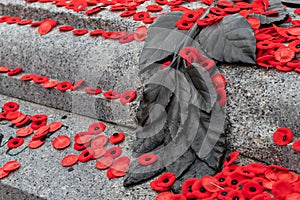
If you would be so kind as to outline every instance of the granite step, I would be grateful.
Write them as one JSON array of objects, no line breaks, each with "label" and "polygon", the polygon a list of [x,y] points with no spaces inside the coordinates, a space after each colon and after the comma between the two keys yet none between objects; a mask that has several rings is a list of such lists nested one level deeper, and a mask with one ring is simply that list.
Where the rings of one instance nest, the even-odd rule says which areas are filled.
[{"label": "granite step", "polygon": [[[106,170],[99,170],[95,167],[96,159],[85,163],[78,163],[71,167],[62,167],[60,163],[62,158],[67,155],[73,153],[79,155],[80,152],[73,149],[74,135],[78,132],[86,131],[89,125],[97,120],[71,113],[43,106],[18,99],[0,95],[0,105],[2,106],[5,102],[12,101],[18,102],[20,106],[19,110],[27,115],[40,114],[48,114],[48,124],[55,121],[59,121],[69,128],[62,128],[48,138],[44,145],[37,149],[27,149],[23,152],[15,156],[11,156],[5,153],[8,150],[6,145],[0,148],[0,164],[1,166],[8,161],[13,160],[18,160],[21,164],[21,168],[0,180],[0,186],[1,200],[26,199],[83,199],[101,199],[105,200],[116,199],[126,199],[130,200],[142,198],[148,200],[153,200],[156,194],[150,187],[148,182],[131,188],[123,188],[123,178],[113,179],[106,178]],[[106,123],[106,128],[103,134],[109,136],[116,132],[125,132],[125,140],[119,145],[123,151],[121,155],[129,157],[133,159],[131,152],[131,146],[134,141],[133,129],[128,128]],[[59,135],[67,135],[71,138],[72,142],[70,146],[63,150],[57,150],[52,147],[52,140]],[[10,136],[14,136],[17,129],[10,127],[6,121],[1,121],[0,130],[4,137],[3,142],[7,140]],[[31,137],[25,139],[24,144],[20,147],[11,151],[11,153],[16,153],[26,146]],[[106,149],[114,146],[107,143]]]}]

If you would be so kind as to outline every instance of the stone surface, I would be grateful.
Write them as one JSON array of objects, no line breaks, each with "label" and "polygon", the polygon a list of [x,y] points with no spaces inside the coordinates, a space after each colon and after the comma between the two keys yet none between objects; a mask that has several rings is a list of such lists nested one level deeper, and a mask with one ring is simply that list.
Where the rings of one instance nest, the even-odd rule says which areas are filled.
[{"label": "stone surface", "polygon": [[5,74],[0,74],[0,94],[5,94],[5,95],[33,102],[43,105],[70,112],[90,117],[96,119],[98,119],[125,126],[136,127],[136,112],[141,96],[139,90],[137,99],[131,103],[125,104],[120,103],[119,99],[111,100],[104,99],[103,92],[98,95],[89,95],[84,92],[85,88],[83,87],[77,89],[79,90],[62,92],[56,89],[46,89],[42,87],[42,85],[34,83],[33,81],[21,81],[20,77],[27,73],[22,73],[16,76],[8,76]]},{"label": "stone surface", "polygon": [[[6,101],[17,101],[20,105],[20,111],[28,115],[39,114],[43,113],[48,115],[48,123],[55,121],[60,121],[65,125],[69,127],[68,130],[64,127],[50,137],[43,146],[37,149],[28,149],[16,156],[10,156],[4,153],[8,150],[6,145],[0,148],[0,166],[10,160],[17,159],[21,164],[21,168],[0,181],[0,191],[1,195],[0,199],[16,199],[17,196],[20,199],[36,199],[36,197],[51,199],[123,199],[144,199],[148,200],[153,199],[156,193],[150,189],[149,182],[132,188],[123,188],[123,178],[109,180],[106,176],[106,171],[101,171],[95,168],[95,160],[84,163],[78,163],[71,168],[62,167],[60,164],[61,159],[66,155],[71,153],[80,154],[72,148],[74,135],[78,132],[87,130],[88,126],[96,120],[80,116],[70,113],[53,109],[35,104],[30,103],[17,99],[6,97],[0,94],[0,103],[1,107]],[[133,130],[127,128],[111,125],[106,123],[107,127],[104,134],[108,136],[115,132],[120,131],[125,132],[126,137],[124,142],[119,145],[123,150],[122,155],[126,155],[132,158],[130,148],[134,138]],[[72,140],[71,146],[64,150],[59,151],[54,149],[51,144],[54,137],[62,134],[70,136]],[[15,136],[16,129],[10,128],[5,121],[1,121],[0,129],[4,137],[3,141],[5,141],[11,136]],[[30,138],[25,138],[24,144],[20,147],[11,151],[11,153],[15,153],[24,148],[27,144]],[[62,120],[63,115],[68,117]],[[112,147],[108,143],[107,148]]]},{"label": "stone surface", "polygon": [[295,72],[285,73],[277,71],[273,69],[268,70],[254,66],[224,65],[219,68],[227,79],[227,96],[228,100],[226,109],[227,113],[227,118],[231,125],[228,131],[228,138],[230,150],[238,150],[248,157],[257,159],[270,164],[277,164],[282,165],[296,171],[300,172],[300,163],[299,165],[300,154],[294,151],[291,144],[285,147],[277,146],[273,141],[272,137],[277,128],[282,127],[289,127],[294,133],[294,141],[300,138],[300,125],[299,121],[300,115],[300,81],[299,74]]}]

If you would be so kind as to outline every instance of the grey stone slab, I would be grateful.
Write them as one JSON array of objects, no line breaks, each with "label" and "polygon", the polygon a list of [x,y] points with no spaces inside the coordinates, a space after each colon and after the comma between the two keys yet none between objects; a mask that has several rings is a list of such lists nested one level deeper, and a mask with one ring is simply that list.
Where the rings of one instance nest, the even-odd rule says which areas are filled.
[{"label": "grey stone slab", "polygon": [[0,35],[1,33],[0,44],[1,48],[0,53],[0,65],[7,66],[12,68],[21,67],[28,73],[34,73],[38,75],[42,75],[51,76],[51,78],[63,81],[69,81],[73,82],[81,79],[85,80],[88,87],[99,87],[105,90],[114,90],[121,92],[130,89],[135,89],[141,85],[139,77],[137,75],[139,70],[138,65],[139,56],[144,43],[133,42],[126,44],[120,45],[118,41],[106,40],[101,37],[93,38],[88,35],[80,36],[74,36],[71,32],[65,33],[59,32],[57,28],[45,35],[40,35],[35,28],[28,26],[11,25],[5,24],[0,24]]},{"label": "grey stone slab", "polygon": [[[27,149],[22,153],[16,156],[10,156],[6,154],[7,146],[0,148],[0,166],[10,160],[17,159],[21,164],[21,168],[0,181],[0,187],[1,197],[15,198],[20,196],[20,199],[35,199],[38,197],[49,199],[108,199],[124,199],[128,200],[139,199],[145,199],[147,200],[154,199],[155,194],[147,183],[130,188],[123,188],[123,178],[109,180],[106,176],[106,171],[101,171],[95,168],[95,160],[84,163],[78,163],[69,170],[60,165],[61,159],[66,155],[71,153],[80,154],[71,147],[59,151],[54,149],[51,144],[54,137],[62,134],[67,135],[73,138],[76,133],[82,131],[86,131],[89,125],[97,120],[93,119],[27,102],[17,99],[0,95],[0,106],[9,101],[17,101],[20,105],[20,111],[29,115],[44,113],[48,115],[48,123],[55,121],[60,121],[69,128],[63,128],[51,136],[42,147],[35,149]],[[126,155],[132,158],[130,148],[133,142],[134,136],[132,129],[116,126],[106,123],[107,127],[104,134],[108,136],[115,132],[120,131],[125,132],[125,141],[119,145],[123,150],[122,155]],[[11,128],[2,121],[0,127],[1,133],[4,133],[4,142],[11,136],[14,136],[16,129]],[[24,147],[31,138],[25,138],[24,144],[13,151],[16,152]],[[63,115],[68,117],[62,120]],[[107,145],[108,149],[112,145]]]},{"label": "grey stone slab", "polygon": [[54,88],[52,89],[45,89],[39,84],[37,84],[32,81],[27,82],[20,80],[20,77],[27,73],[22,73],[18,75],[10,77],[5,74],[0,74],[0,94],[2,94],[47,106],[58,109],[82,115],[90,117],[95,119],[99,119],[113,123],[126,126],[135,127],[136,125],[136,111],[140,100],[141,94],[140,96],[141,91],[139,90],[137,99],[131,103],[125,104],[120,103],[119,99],[111,100],[104,99],[103,92],[98,95],[89,95],[84,92],[85,88],[83,86],[80,90],[61,92]]},{"label": "grey stone slab", "polygon": [[285,73],[277,71],[272,69],[268,70],[254,66],[224,65],[219,68],[224,74],[227,79],[227,96],[228,100],[226,109],[227,113],[227,118],[231,125],[228,131],[228,137],[229,145],[231,150],[239,150],[243,154],[251,158],[254,158],[269,163],[282,165],[296,171],[300,172],[300,163],[299,165],[300,154],[294,151],[291,144],[284,147],[277,146],[273,141],[272,137],[277,128],[282,127],[289,127],[294,133],[294,141],[300,138],[300,125],[299,121],[300,115],[300,79],[299,74],[295,72]]}]

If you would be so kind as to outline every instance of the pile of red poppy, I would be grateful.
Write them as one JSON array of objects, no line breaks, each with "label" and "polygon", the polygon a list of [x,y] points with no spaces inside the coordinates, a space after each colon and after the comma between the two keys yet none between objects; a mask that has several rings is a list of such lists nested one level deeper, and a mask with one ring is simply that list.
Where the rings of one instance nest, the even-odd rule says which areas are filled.
[{"label": "pile of red poppy", "polygon": [[15,171],[20,168],[21,164],[17,161],[16,160],[12,160],[7,162],[0,168],[0,179],[2,179],[8,176],[11,172]]},{"label": "pile of red poppy", "polygon": [[[251,4],[244,2],[238,1],[235,3],[224,0],[221,0],[216,3],[216,6],[210,8],[209,12],[204,19],[198,19],[206,9],[201,8],[197,10],[191,10],[181,6],[181,11],[186,12],[176,24],[177,28],[183,30],[189,30],[196,22],[198,26],[204,27],[213,24],[220,20],[225,16],[238,13],[247,19],[254,31],[257,42],[257,64],[262,67],[268,68],[275,68],[280,71],[286,72],[293,71],[300,72],[300,60],[297,58],[300,51],[300,20],[294,20],[290,17],[284,22],[292,22],[293,26],[286,28],[282,28],[275,25],[265,28],[261,28],[260,22],[257,18],[248,16],[251,14],[259,14],[269,16],[275,16],[279,13],[275,10],[268,10],[269,4],[267,0],[263,1],[255,1]],[[212,1],[203,0],[202,2],[210,5]],[[300,13],[300,9],[296,9],[295,14]],[[192,56],[188,59],[194,59]]]},{"label": "pile of red poppy", "polygon": [[167,192],[172,185],[173,182],[172,175],[168,173],[162,175],[156,180],[153,182],[158,182],[156,185],[150,184],[153,189],[160,192],[165,191],[162,193],[157,195],[156,200],[172,199],[181,200],[190,199],[213,200],[237,200],[235,199],[244,200],[248,199],[255,200],[268,200],[275,199],[296,200],[300,199],[300,180],[299,175],[282,166],[274,165],[266,166],[260,163],[251,163],[245,166],[241,166],[234,164],[239,155],[239,152],[232,152],[226,159],[223,170],[214,176],[204,176],[200,179],[192,178],[187,179],[182,185],[182,194],[174,194],[170,192]]},{"label": "pile of red poppy", "polygon": [[[77,151],[81,151],[80,155],[72,154],[66,155],[61,161],[61,165],[65,167],[69,167],[75,165],[78,161],[83,163],[87,162],[91,160],[97,160],[95,167],[100,170],[107,170],[107,177],[111,179],[120,177],[125,176],[128,169],[129,169],[130,159],[126,156],[120,156],[122,153],[122,148],[118,146],[114,146],[107,149],[105,148],[109,140],[111,144],[119,144],[126,138],[123,132],[114,133],[109,139],[106,135],[102,134],[106,128],[105,124],[101,122],[96,122],[91,124],[86,132],[81,132],[77,133],[74,137],[74,144],[73,148]],[[70,143],[70,139],[64,136],[63,144],[61,148],[55,148],[58,149],[62,149],[67,147]],[[62,143],[61,139],[58,143]],[[54,145],[54,140],[53,141],[53,147]]]},{"label": "pile of red poppy", "polygon": [[[189,67],[192,63],[196,63],[205,70],[209,71],[210,70],[215,66],[215,64],[214,60],[205,58],[198,50],[198,49],[192,46],[188,46],[183,48],[179,51],[179,56],[183,58],[186,62],[186,65]],[[226,93],[225,89],[226,85],[226,79],[222,74],[218,73],[211,76],[212,82],[215,87],[216,91],[218,95],[218,102],[220,106],[224,106],[226,102]],[[163,69],[171,64],[171,63],[172,62],[168,61],[164,63],[163,63],[161,67],[159,68]]]},{"label": "pile of red poppy", "polygon": [[[288,128],[284,127],[280,127],[274,132],[273,136],[273,140],[277,145],[281,146],[285,146],[291,143],[293,140],[294,135],[292,131]],[[298,139],[293,143],[292,147],[295,151],[300,152],[300,140]]]}]

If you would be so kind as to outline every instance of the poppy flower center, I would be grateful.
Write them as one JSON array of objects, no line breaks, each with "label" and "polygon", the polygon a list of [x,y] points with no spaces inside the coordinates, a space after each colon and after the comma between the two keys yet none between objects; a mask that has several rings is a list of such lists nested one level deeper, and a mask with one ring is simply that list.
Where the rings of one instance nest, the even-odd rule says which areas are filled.
[{"label": "poppy flower center", "polygon": [[248,174],[250,173],[247,171],[243,171],[243,173]]},{"label": "poppy flower center", "polygon": [[95,127],[94,130],[99,130],[99,127]]},{"label": "poppy flower center", "polygon": [[145,161],[150,161],[152,159],[150,158],[146,158]]},{"label": "poppy flower center", "polygon": [[259,182],[259,185],[263,186],[263,182]]},{"label": "poppy flower center", "polygon": [[66,85],[62,85],[62,88],[66,88],[67,86]]},{"label": "poppy flower center", "polygon": [[142,18],[145,16],[142,14],[137,17]]},{"label": "poppy flower center", "polygon": [[9,108],[14,108],[14,106],[12,105],[10,105]]},{"label": "poppy flower center", "polygon": [[163,181],[164,183],[168,183],[169,181],[168,177],[167,179],[166,177]]},{"label": "poppy flower center", "polygon": [[206,191],[207,190],[203,187],[201,187],[200,190],[201,193],[205,193]]},{"label": "poppy flower center", "polygon": [[42,123],[39,121],[35,123],[38,125],[40,125]]},{"label": "poppy flower center", "polygon": [[296,45],[297,50],[299,47],[300,49],[300,44]]},{"label": "poppy flower center", "polygon": [[189,186],[188,189],[189,192],[194,192],[192,190],[192,186]]},{"label": "poppy flower center", "polygon": [[239,198],[240,197],[236,196],[235,197],[234,196],[232,200],[239,200]]},{"label": "poppy flower center", "polygon": [[116,137],[120,134],[118,133],[113,133],[113,136]]},{"label": "poppy flower center", "polygon": [[87,151],[84,155],[84,157],[88,157],[90,153],[88,152]]},{"label": "poppy flower center", "polygon": [[233,180],[230,182],[234,185],[235,185],[239,182],[237,180]]},{"label": "poppy flower center", "polygon": [[193,14],[189,14],[188,17],[189,18],[193,18],[195,16]]},{"label": "poppy flower center", "polygon": [[111,151],[111,154],[116,154],[116,150],[112,150],[114,151]]},{"label": "poppy flower center", "polygon": [[222,192],[221,195],[223,196],[227,196],[227,192]]},{"label": "poppy flower center", "polygon": [[283,141],[286,141],[287,140],[287,136],[284,136],[283,139]]},{"label": "poppy flower center", "polygon": [[256,188],[254,187],[250,187],[250,191],[253,192],[257,191],[256,190]]},{"label": "poppy flower center", "polygon": [[184,26],[188,26],[188,24],[184,22],[184,23],[181,24]]},{"label": "poppy flower center", "polygon": [[17,141],[14,141],[13,144],[16,145],[20,142]]},{"label": "poppy flower center", "polygon": [[224,178],[220,178],[219,181],[220,182],[224,182],[226,180]]}]

